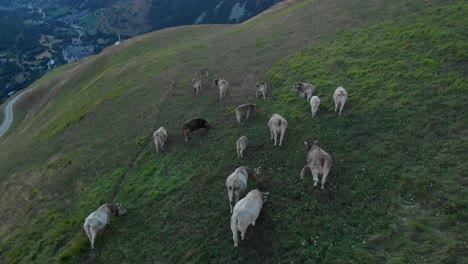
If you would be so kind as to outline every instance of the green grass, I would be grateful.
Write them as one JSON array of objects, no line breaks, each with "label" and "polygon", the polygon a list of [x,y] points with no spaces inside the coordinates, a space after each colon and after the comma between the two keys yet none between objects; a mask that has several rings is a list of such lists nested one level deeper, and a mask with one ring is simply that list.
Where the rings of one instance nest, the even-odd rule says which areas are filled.
[{"label": "green grass", "polygon": [[[341,10],[335,2],[306,1],[267,19],[270,26],[260,23],[232,35],[233,26],[185,27],[148,34],[109,48],[99,56],[55,70],[36,83],[45,98],[30,120],[18,122],[0,144],[0,178],[5,200],[1,205],[7,230],[1,229],[0,261],[7,263],[185,263],[270,263],[275,262],[328,263],[464,263],[468,261],[466,248],[467,208],[465,171],[466,130],[467,118],[465,112],[467,74],[466,35],[468,6],[464,3],[440,4],[422,2],[348,3]],[[250,227],[239,248],[234,248],[229,223],[229,205],[225,185],[226,178],[237,166],[262,166],[263,183],[249,182],[248,190],[257,188],[271,193],[254,228]],[[325,190],[313,189],[310,172],[302,182],[298,177],[308,155],[302,141],[316,138],[334,160]],[[128,215],[114,220],[96,242],[96,249],[92,251],[82,228],[85,217],[104,202],[122,202],[128,210]],[[274,112],[282,115],[290,122],[282,147],[272,147],[266,123]],[[299,81],[313,82],[322,101],[317,117],[312,118],[309,104],[293,90],[292,85]],[[202,116],[210,122],[214,129],[194,133],[187,145],[180,134],[180,124],[195,116]],[[233,108],[245,102],[255,102],[261,109],[240,125],[236,123]],[[350,94],[341,118],[334,111],[332,93],[341,84]],[[218,76],[228,78],[232,87],[230,96],[220,102],[210,81]],[[151,135],[160,126],[166,126],[170,137],[163,153],[156,154]],[[211,77],[204,81],[202,93],[196,96],[191,93],[190,81],[197,70],[207,67]],[[309,27],[304,19],[326,19],[337,15],[357,21],[353,27],[340,28],[341,18],[320,27]],[[239,135],[247,135],[250,143],[243,159],[236,158],[235,143]],[[268,80],[267,100],[255,99],[253,86],[258,79]],[[363,18],[360,3],[380,12]],[[319,39],[303,42],[311,35],[320,35]]]}]

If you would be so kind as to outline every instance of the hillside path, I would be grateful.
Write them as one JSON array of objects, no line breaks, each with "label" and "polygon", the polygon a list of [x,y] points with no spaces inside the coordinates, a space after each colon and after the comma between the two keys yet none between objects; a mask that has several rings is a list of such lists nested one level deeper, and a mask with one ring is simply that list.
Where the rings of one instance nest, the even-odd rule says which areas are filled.
[{"label": "hillside path", "polygon": [[5,134],[10,127],[13,121],[13,108],[15,104],[22,96],[30,91],[31,90],[26,90],[19,94],[10,101],[8,103],[4,109],[4,118],[2,123],[0,126],[0,138]]}]

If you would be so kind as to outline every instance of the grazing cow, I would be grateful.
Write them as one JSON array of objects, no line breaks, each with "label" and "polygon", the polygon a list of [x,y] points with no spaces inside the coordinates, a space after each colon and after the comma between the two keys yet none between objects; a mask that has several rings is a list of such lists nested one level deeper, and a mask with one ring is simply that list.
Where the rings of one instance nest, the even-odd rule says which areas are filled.
[{"label": "grazing cow", "polygon": [[246,148],[248,145],[248,138],[246,136],[242,136],[237,140],[236,145],[238,157],[243,157],[243,152]]},{"label": "grazing cow", "polygon": [[165,128],[163,127],[161,127],[153,133],[153,138],[157,152],[159,152],[159,149],[163,150],[163,146],[164,146],[166,139],[167,141],[168,134]]},{"label": "grazing cow", "polygon": [[287,128],[288,124],[288,123],[285,118],[281,116],[278,114],[274,114],[270,119],[268,123],[269,128],[271,133],[271,139],[274,139],[274,146],[276,146],[278,137],[279,135],[279,146],[281,146],[283,138]]},{"label": "grazing cow", "polygon": [[263,99],[265,99],[267,88],[267,83],[265,82],[260,82],[256,84],[257,91],[256,94],[257,99],[260,93],[261,94],[263,95]]},{"label": "grazing cow", "polygon": [[249,117],[250,113],[254,111],[257,106],[254,104],[247,103],[239,106],[236,109],[236,117],[238,122],[241,123],[241,117],[244,115],[246,115],[244,121]]},{"label": "grazing cow", "polygon": [[221,100],[225,96],[228,89],[229,85],[228,81],[224,79],[218,79],[220,78],[214,80],[215,87],[216,85],[219,89],[220,97]]},{"label": "grazing cow", "polygon": [[310,101],[310,103],[312,115],[314,117],[317,112],[318,109],[320,105],[320,101],[321,102],[318,96],[313,96]]},{"label": "grazing cow", "polygon": [[94,245],[96,237],[99,231],[103,230],[105,226],[110,224],[110,220],[112,216],[118,217],[118,216],[126,214],[127,210],[118,203],[116,205],[108,204],[104,204],[86,218],[83,226],[86,234],[88,237],[91,244],[91,248],[94,249]]},{"label": "grazing cow", "polygon": [[198,118],[194,118],[184,123],[181,127],[182,134],[183,134],[185,138],[185,142],[188,142],[188,138],[189,134],[190,133],[199,129],[204,128],[208,130],[211,128],[210,124],[205,120],[201,118],[197,117]]},{"label": "grazing cow", "polygon": [[267,200],[268,193],[261,192],[257,189],[251,191],[242,199],[235,205],[233,213],[231,217],[231,222],[230,224],[233,235],[234,245],[237,248],[239,240],[238,237],[238,232],[241,232],[241,237],[243,241],[245,238],[245,234],[249,225],[255,226],[256,221],[264,204]]},{"label": "grazing cow", "polygon": [[200,79],[194,79],[193,78],[192,83],[193,92],[196,92],[197,94],[201,91],[202,87],[202,83]]},{"label": "grazing cow", "polygon": [[228,190],[228,196],[230,201],[231,213],[235,204],[239,201],[241,195],[246,191],[247,187],[247,182],[249,177],[253,179],[258,182],[264,181],[263,180],[260,173],[260,167],[253,169],[243,166],[236,169],[233,173],[229,175],[226,181],[226,186]]},{"label": "grazing cow", "polygon": [[341,86],[334,91],[333,97],[335,104],[335,112],[337,111],[338,107],[340,107],[339,111],[339,115],[341,115],[341,112],[347,100],[348,94],[345,89]]},{"label": "grazing cow", "polygon": [[299,93],[302,99],[303,98],[307,95],[307,101],[309,101],[312,96],[313,91],[314,93],[315,88],[316,87],[311,84],[307,83],[302,83],[302,82],[295,85],[294,86],[294,87]]},{"label": "grazing cow", "polygon": [[322,176],[321,189],[324,189],[325,182],[331,168],[332,164],[332,159],[330,155],[322,149],[317,146],[318,142],[314,140],[313,144],[306,142],[303,143],[308,146],[309,150],[307,160],[307,165],[304,166],[300,174],[300,178],[303,179],[305,173],[307,168],[309,168],[313,176],[314,183],[314,187],[317,186],[319,179],[318,177],[320,173]]}]

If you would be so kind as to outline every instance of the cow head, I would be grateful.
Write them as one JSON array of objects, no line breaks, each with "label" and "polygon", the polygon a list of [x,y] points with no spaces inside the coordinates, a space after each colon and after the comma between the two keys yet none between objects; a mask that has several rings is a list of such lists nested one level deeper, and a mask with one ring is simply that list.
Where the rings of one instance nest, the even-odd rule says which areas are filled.
[{"label": "cow head", "polygon": [[316,140],[314,141],[305,141],[304,144],[305,145],[308,147],[308,151],[310,151],[318,147],[318,141]]},{"label": "cow head", "polygon": [[120,203],[116,203],[115,208],[115,216],[117,217],[119,216],[124,215],[128,212],[127,211]]},{"label": "cow head", "polygon": [[203,125],[205,129],[206,128],[207,129],[211,129],[211,126],[210,125],[206,120]]},{"label": "cow head", "polygon": [[218,86],[219,78],[216,79],[215,78],[213,82],[215,87],[217,87]]},{"label": "cow head", "polygon": [[268,194],[270,193],[268,192],[260,192],[261,197],[263,201],[263,203],[266,203]]},{"label": "cow head", "polygon": [[296,91],[302,91],[302,83],[297,83],[299,84],[293,85],[293,86]]},{"label": "cow head", "polygon": [[254,173],[252,175],[253,179],[258,182],[263,182],[263,178],[260,172],[260,168],[262,167],[257,167],[259,168],[254,168]]}]

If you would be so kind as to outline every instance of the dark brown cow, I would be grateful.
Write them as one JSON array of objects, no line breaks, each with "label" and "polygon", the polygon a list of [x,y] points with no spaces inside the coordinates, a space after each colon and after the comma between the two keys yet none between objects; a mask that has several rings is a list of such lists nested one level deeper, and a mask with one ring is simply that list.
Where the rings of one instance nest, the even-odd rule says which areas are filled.
[{"label": "dark brown cow", "polygon": [[199,129],[204,128],[209,130],[211,127],[210,125],[205,119],[197,117],[198,118],[194,118],[184,123],[181,127],[182,134],[183,134],[185,138],[185,142],[188,142],[188,134]]}]

